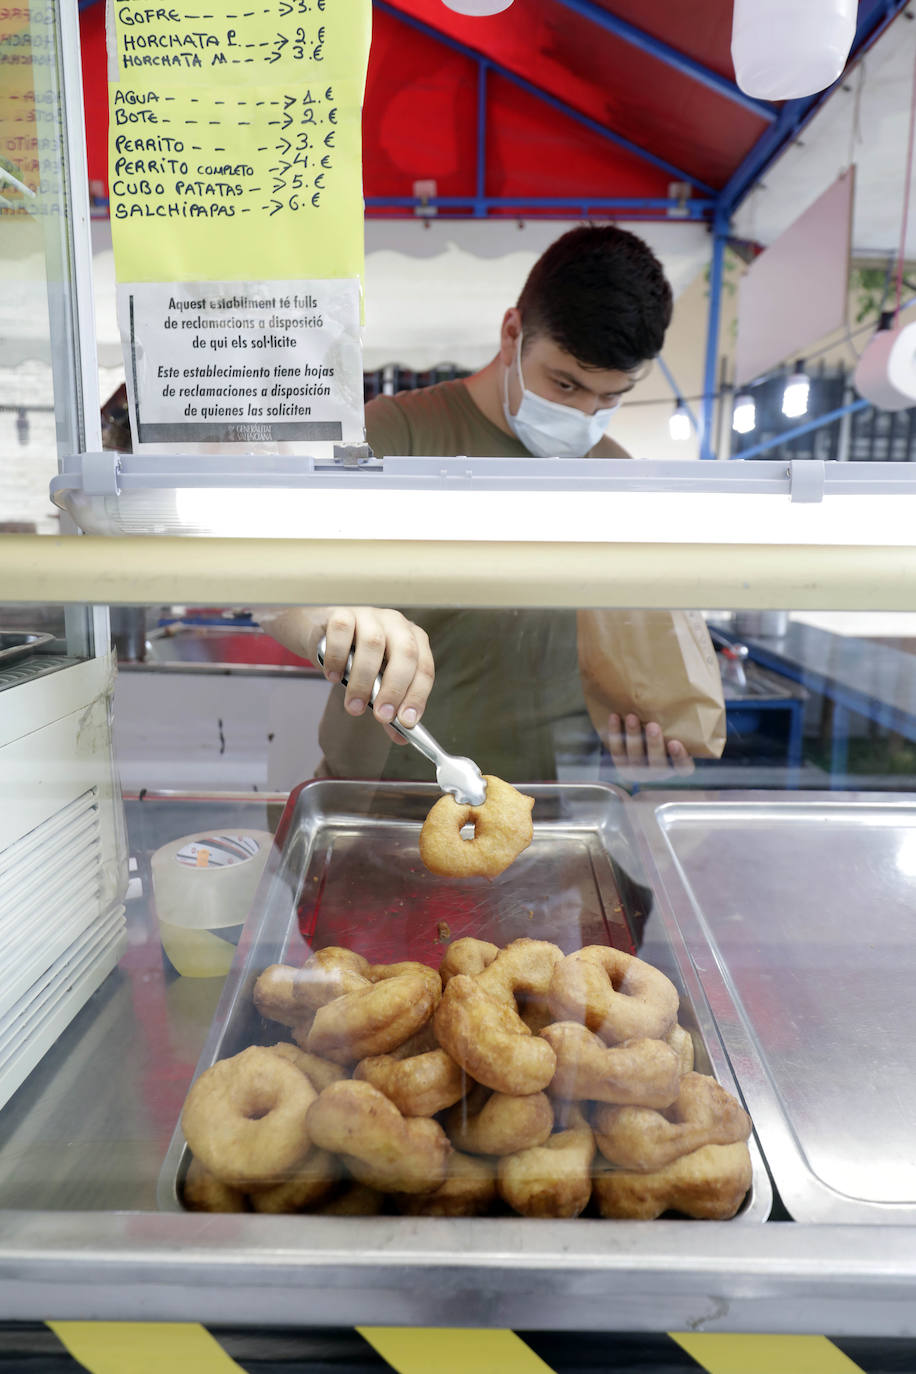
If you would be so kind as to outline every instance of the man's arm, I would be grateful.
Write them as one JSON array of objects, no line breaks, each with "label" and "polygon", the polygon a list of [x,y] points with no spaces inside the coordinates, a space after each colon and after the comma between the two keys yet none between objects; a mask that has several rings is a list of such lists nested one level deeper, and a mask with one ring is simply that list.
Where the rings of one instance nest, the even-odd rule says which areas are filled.
[{"label": "man's arm", "polygon": [[324,675],[332,683],[340,682],[351,649],[354,655],[345,697],[347,713],[356,716],[364,713],[376,678],[383,669],[381,688],[373,708],[375,716],[385,725],[388,735],[399,744],[404,740],[387,726],[395,717],[409,728],[422,716],[434,679],[434,666],[427,633],[397,611],[365,607],[299,607],[263,612],[259,621],[267,633],[293,652],[316,664],[316,647],[323,634],[326,638]]}]

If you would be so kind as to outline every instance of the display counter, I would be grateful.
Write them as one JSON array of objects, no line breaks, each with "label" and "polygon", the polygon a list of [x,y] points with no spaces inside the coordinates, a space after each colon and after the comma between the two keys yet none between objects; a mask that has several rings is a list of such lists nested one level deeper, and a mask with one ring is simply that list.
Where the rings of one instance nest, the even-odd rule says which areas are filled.
[{"label": "display counter", "polygon": [[[900,1174],[889,1194],[871,1183],[882,1151],[898,1156],[908,1108],[896,1089],[907,1064],[868,1077],[868,1095],[855,1100],[864,1135],[850,1126],[834,1143],[800,1132],[795,1149],[836,1149],[838,1177],[859,1170],[855,1187],[876,1205],[830,1210],[843,1185],[834,1176],[818,1220],[792,1220],[776,1189],[764,1215],[724,1222],[540,1221],[509,1217],[452,1218],[205,1215],[157,1210],[157,1188],[195,1066],[226,1007],[223,979],[179,977],[163,954],[150,893],[149,857],[167,841],[208,828],[275,829],[285,798],[148,796],[126,801],[130,851],[138,863],[128,902],[128,949],[118,966],[3,1111],[0,1180],[4,1216],[0,1297],[4,1312],[19,1319],[64,1317],[344,1326],[364,1323],[496,1326],[522,1329],[750,1331],[916,1335],[916,1260],[911,1217],[897,1205],[910,1180]],[[698,795],[629,800],[636,863],[643,863],[657,895],[642,937],[650,960],[661,932],[671,938],[696,1006],[708,1006],[716,1025],[712,1049],[734,1073],[758,1124],[765,1159],[770,1148],[780,1173],[796,1122],[779,1132],[767,1112],[792,1079],[799,1085],[792,1111],[829,1109],[825,1120],[834,1127],[855,1033],[856,963],[895,970],[886,1014],[898,1013],[908,954],[898,908],[907,882],[904,865],[864,933],[870,961],[858,960],[856,941],[863,937],[860,891],[847,900],[819,866],[808,871],[810,892],[824,876],[824,908],[814,926],[772,922],[772,852],[789,853],[771,823],[757,855],[749,815],[782,816],[799,835],[799,859],[812,825],[824,835],[824,809],[790,809],[784,793],[736,801],[738,853],[696,843],[721,799]],[[876,860],[885,862],[911,830],[907,803],[900,798],[871,803]],[[775,1061],[761,1030],[767,1007],[792,1042]],[[899,1130],[883,1139],[877,1108],[890,1101]],[[743,945],[733,908],[744,901],[750,926]],[[724,857],[732,886],[717,883],[717,856]],[[809,1073],[819,1074],[823,1092],[806,1094]],[[868,824],[856,826],[863,857],[868,851]],[[740,950],[773,954],[749,964]],[[795,988],[798,1018],[786,1016]],[[891,939],[882,946],[874,919]]]}]

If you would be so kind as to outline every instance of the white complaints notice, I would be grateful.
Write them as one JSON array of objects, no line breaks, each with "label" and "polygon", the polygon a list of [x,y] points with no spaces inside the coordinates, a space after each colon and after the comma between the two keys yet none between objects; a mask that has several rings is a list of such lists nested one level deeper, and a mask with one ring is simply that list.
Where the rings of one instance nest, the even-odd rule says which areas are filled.
[{"label": "white complaints notice", "polygon": [[363,441],[363,397],[352,379],[362,377],[359,341],[359,287],[356,279],[264,282],[138,283],[118,285],[118,301],[135,445],[182,446],[214,442],[242,446],[245,451],[257,451],[260,445],[319,442],[359,443]]}]

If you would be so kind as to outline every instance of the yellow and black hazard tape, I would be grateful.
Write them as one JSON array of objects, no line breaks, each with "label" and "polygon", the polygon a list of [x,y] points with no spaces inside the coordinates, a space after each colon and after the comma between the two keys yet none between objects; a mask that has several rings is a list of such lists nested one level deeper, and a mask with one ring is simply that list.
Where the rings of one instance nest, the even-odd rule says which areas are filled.
[{"label": "yellow and black hazard tape", "polygon": [[361,1327],[356,1330],[310,1329],[207,1328],[191,1323],[54,1322],[0,1324],[0,1372],[34,1370],[43,1374],[258,1374],[275,1374],[282,1368],[296,1374],[334,1369],[335,1374],[498,1374],[689,1374],[693,1370],[712,1374],[912,1374],[916,1369],[916,1340],[755,1334],[631,1333],[514,1332],[502,1330]]}]

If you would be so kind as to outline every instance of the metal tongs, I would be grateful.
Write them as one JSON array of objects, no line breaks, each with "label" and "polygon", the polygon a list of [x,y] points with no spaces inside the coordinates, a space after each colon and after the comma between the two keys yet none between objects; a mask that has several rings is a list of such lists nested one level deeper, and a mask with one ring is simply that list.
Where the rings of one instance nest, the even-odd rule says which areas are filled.
[{"label": "metal tongs", "polygon": [[[435,765],[437,784],[442,792],[451,794],[459,804],[478,806],[485,802],[487,792],[486,783],[477,765],[470,758],[449,755],[421,723],[408,728],[395,719],[388,723],[397,733]],[[323,669],[325,661],[326,639],[323,635],[316,649],[317,662]],[[375,678],[368,704],[372,707],[381,688],[381,674]],[[352,666],[353,656],[351,651],[340,684],[346,686]]]}]

